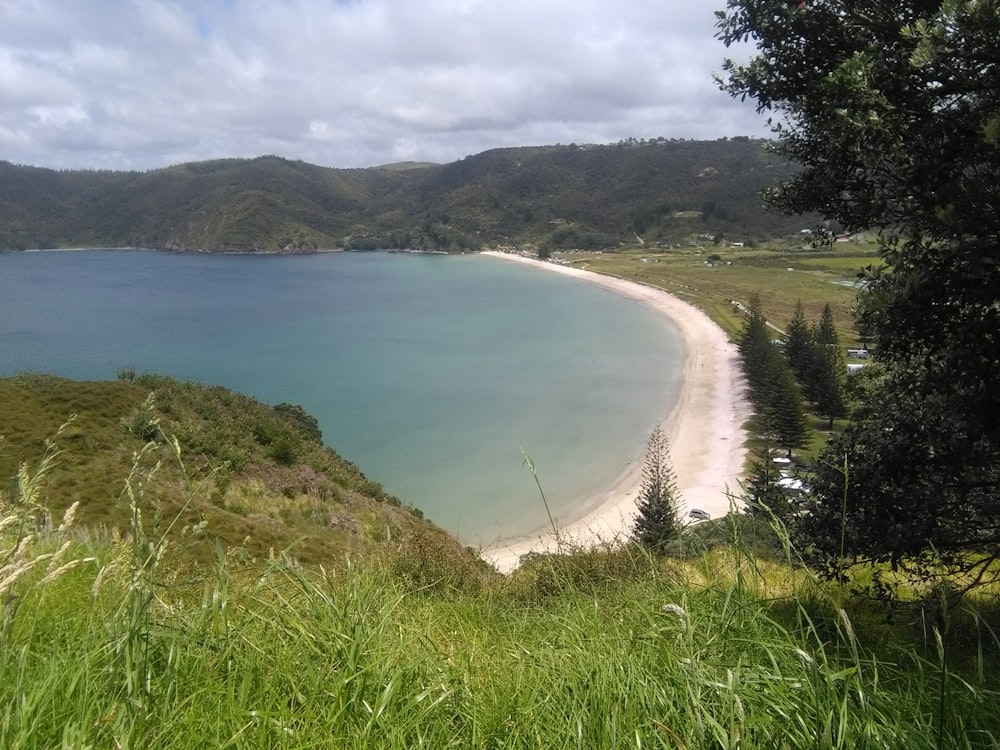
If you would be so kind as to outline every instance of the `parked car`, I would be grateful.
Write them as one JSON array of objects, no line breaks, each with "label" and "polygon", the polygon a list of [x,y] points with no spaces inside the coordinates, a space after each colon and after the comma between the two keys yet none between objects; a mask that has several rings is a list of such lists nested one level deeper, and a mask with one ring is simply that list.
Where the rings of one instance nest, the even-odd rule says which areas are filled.
[{"label": "parked car", "polygon": [[709,513],[701,509],[697,508],[693,508],[689,510],[688,516],[693,519],[698,520],[710,520],[711,517]]}]

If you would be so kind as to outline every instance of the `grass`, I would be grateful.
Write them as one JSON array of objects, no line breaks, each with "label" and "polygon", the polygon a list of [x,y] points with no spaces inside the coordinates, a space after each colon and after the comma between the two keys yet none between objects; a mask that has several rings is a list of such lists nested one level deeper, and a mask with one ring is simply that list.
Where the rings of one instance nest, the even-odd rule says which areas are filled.
[{"label": "grass", "polygon": [[[855,288],[842,282],[852,282],[861,268],[880,263],[875,243],[838,243],[828,250],[807,250],[784,247],[740,248],[709,246],[668,250],[631,250],[609,253],[561,252],[558,258],[575,266],[660,288],[701,309],[734,340],[738,339],[745,321],[743,308],[752,294],[759,294],[765,314],[776,338],[791,318],[798,303],[802,303],[807,322],[817,323],[826,304],[830,303],[841,346],[845,349],[867,343],[858,339],[851,310],[856,294]],[[800,465],[816,460],[832,433],[826,420],[810,414],[808,442],[794,454]],[[748,448],[747,469],[761,447],[751,428]],[[714,266],[706,263],[710,256],[718,256]],[[837,419],[834,427],[840,429],[846,422]]]},{"label": "grass", "polygon": [[[818,321],[824,304],[831,303],[840,340],[843,346],[859,345],[850,311],[854,296],[853,288],[836,282],[852,280],[859,269],[879,261],[874,247],[867,245],[839,244],[829,251],[810,251],[782,249],[715,248],[709,245],[703,250],[692,248],[664,251],[632,250],[615,253],[559,253],[560,257],[576,266],[652,285],[673,293],[704,311],[732,337],[742,328],[743,314],[731,304],[732,299],[745,304],[753,292],[761,296],[765,317],[782,330],[791,317],[797,302],[802,302],[807,320]],[[716,266],[705,265],[707,258],[715,253],[721,258]]]},{"label": "grass", "polygon": [[[131,522],[113,477],[126,477],[140,451],[147,469],[160,465],[156,480],[146,489],[145,529],[152,534],[159,521],[184,513],[173,534],[205,523],[206,533],[176,540],[169,554],[211,563],[216,542],[262,560],[274,550],[292,549],[302,561],[328,565],[338,564],[345,552],[374,555],[379,548],[417,543],[461,551],[460,545],[363,475],[355,466],[323,446],[317,426],[297,407],[267,405],[232,391],[147,374],[105,382],[80,382],[31,372],[0,379],[0,434],[7,436],[0,446],[0,478],[15,477],[22,463],[43,454],[48,439],[71,414],[75,418],[58,432],[59,458],[47,477],[43,501],[57,516],[76,501],[78,524],[95,537],[125,530]],[[175,435],[183,448],[183,473],[165,436]],[[198,489],[194,501],[184,506],[183,499],[192,488]],[[143,448],[150,439],[157,449]]]},{"label": "grass", "polygon": [[[163,553],[169,537],[148,535],[139,519],[147,511],[145,493],[155,479],[138,460],[122,491],[133,520],[127,535],[98,541],[74,536],[70,528],[38,529],[40,493],[54,463],[47,459],[3,500],[0,564],[28,565],[12,584],[0,583],[0,595],[15,594],[0,631],[0,747],[412,748],[416,747],[549,748],[997,748],[997,641],[988,610],[969,616],[979,629],[975,644],[953,643],[954,627],[933,626],[927,649],[867,610],[842,589],[822,584],[778,554],[751,554],[746,524],[719,522],[698,532],[729,537],[683,559],[657,559],[627,545],[565,555],[540,556],[511,577],[465,577],[453,573],[459,558],[439,556],[437,570],[411,548],[331,569],[303,565],[283,555],[255,565],[219,548],[212,563],[178,570]],[[962,649],[979,657],[960,665],[955,654]]]}]

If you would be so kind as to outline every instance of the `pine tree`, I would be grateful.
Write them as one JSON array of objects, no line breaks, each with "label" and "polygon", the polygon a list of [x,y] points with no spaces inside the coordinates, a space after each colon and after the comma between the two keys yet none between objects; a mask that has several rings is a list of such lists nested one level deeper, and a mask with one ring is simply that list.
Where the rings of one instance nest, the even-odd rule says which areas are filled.
[{"label": "pine tree", "polygon": [[832,308],[828,302],[823,308],[820,320],[814,335],[816,342],[822,346],[831,346],[835,347],[839,346],[839,337],[836,328]]},{"label": "pine tree", "polygon": [[813,394],[817,415],[829,419],[829,429],[833,428],[834,419],[846,416],[848,411],[845,395],[846,366],[843,355],[838,347],[828,347],[818,351],[818,357],[814,367],[814,374],[812,382]]},{"label": "pine tree", "polygon": [[767,361],[773,346],[771,342],[759,295],[754,294],[749,298],[743,330],[740,335],[739,348],[744,370],[750,390],[751,398],[755,403],[758,399],[758,392],[767,380]]},{"label": "pine tree", "polygon": [[808,398],[815,403],[817,415],[828,418],[831,430],[836,418],[846,416],[845,383],[846,367],[839,343],[831,306],[827,303],[823,309],[819,323],[813,330],[814,343],[809,375],[805,389]]},{"label": "pine tree", "polygon": [[775,442],[788,449],[802,448],[806,443],[809,430],[801,394],[793,373],[786,359],[774,347],[768,360],[767,393],[765,400],[757,405],[757,409],[773,427]]},{"label": "pine tree", "polygon": [[744,486],[744,496],[747,501],[747,509],[750,514],[769,518],[770,512],[782,518],[788,515],[790,505],[787,497],[778,484],[782,474],[772,461],[775,453],[768,437],[774,434],[772,429],[766,427],[760,431],[764,439],[758,450],[754,452],[749,470],[749,480]]},{"label": "pine tree", "polygon": [[644,547],[654,552],[663,553],[668,544],[679,535],[682,525],[677,505],[678,495],[676,480],[669,457],[669,444],[661,428],[657,427],[649,438],[640,491],[637,499],[638,513],[633,526],[633,538]]},{"label": "pine tree", "polygon": [[786,326],[785,335],[785,353],[794,374],[799,383],[804,387],[811,365],[811,359],[813,352],[813,340],[812,333],[804,315],[804,310],[800,300],[796,305],[793,315]]}]

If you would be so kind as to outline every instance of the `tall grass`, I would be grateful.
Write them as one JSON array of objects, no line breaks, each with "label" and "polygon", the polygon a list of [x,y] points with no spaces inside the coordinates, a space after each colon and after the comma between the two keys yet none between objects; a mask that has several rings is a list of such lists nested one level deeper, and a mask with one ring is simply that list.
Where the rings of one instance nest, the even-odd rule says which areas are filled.
[{"label": "tall grass", "polygon": [[[302,567],[283,555],[251,569],[219,548],[214,564],[186,571],[167,568],[162,550],[166,535],[143,535],[144,487],[156,475],[137,468],[126,481],[123,496],[135,517],[132,533],[124,538],[74,544],[69,528],[38,531],[40,514],[24,516],[45,471],[28,472],[23,488],[3,498],[2,546],[8,560],[40,560],[15,580],[18,607],[6,613],[0,640],[0,748],[469,748],[997,748],[997,681],[990,670],[999,645],[985,624],[979,645],[982,668],[963,673],[946,668],[945,636],[939,652],[894,651],[866,641],[844,606],[784,565],[748,555],[734,524],[734,545],[687,562],[663,561],[624,545],[537,560],[514,575],[469,587],[432,585],[405,567],[427,561],[410,557],[346,565],[336,571]],[[774,577],[794,582],[775,591]],[[69,540],[56,568],[50,563]]]}]

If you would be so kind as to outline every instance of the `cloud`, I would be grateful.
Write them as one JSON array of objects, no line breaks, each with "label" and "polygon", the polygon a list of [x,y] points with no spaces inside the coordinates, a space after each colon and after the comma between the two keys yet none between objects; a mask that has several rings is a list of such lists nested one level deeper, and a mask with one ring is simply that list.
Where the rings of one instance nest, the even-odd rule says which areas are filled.
[{"label": "cloud", "polygon": [[767,134],[761,116],[717,90],[711,78],[728,52],[715,40],[713,8],[700,3],[627,0],[619,5],[595,0],[291,0],[95,0],[77,4],[64,0],[26,0],[0,6],[0,159],[61,168],[152,168],[187,160],[271,153],[337,167],[369,166],[403,159],[449,161],[494,147],[577,142],[612,142],[629,137],[711,137]]}]

